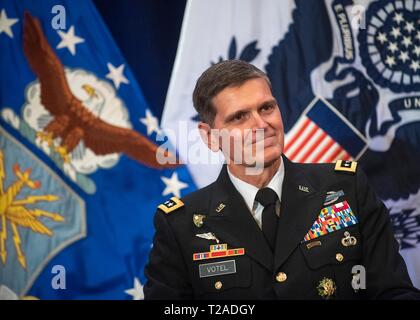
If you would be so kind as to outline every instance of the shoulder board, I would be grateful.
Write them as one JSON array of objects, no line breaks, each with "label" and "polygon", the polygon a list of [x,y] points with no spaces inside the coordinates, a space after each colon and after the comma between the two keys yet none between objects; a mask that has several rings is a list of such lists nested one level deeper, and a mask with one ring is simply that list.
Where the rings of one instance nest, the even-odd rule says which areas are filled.
[{"label": "shoulder board", "polygon": [[170,200],[166,201],[162,204],[161,204],[157,207],[165,213],[168,214],[174,211],[179,208],[180,208],[184,206],[184,203],[179,199],[175,197],[172,197]]},{"label": "shoulder board", "polygon": [[337,160],[337,161],[335,165],[335,171],[338,171],[352,173],[354,174],[356,171],[357,166],[357,162],[355,161],[349,161],[341,160]]}]

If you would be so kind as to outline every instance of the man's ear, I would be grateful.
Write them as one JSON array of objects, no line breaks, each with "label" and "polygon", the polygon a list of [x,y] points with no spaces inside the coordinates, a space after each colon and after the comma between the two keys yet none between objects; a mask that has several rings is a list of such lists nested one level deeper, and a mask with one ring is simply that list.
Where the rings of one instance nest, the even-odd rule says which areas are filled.
[{"label": "man's ear", "polygon": [[208,147],[208,148],[214,152],[218,152],[220,149],[219,138],[220,137],[216,134],[217,130],[212,130],[212,129],[209,124],[208,124],[204,122],[199,122],[198,127],[200,134],[201,137],[203,141]]}]

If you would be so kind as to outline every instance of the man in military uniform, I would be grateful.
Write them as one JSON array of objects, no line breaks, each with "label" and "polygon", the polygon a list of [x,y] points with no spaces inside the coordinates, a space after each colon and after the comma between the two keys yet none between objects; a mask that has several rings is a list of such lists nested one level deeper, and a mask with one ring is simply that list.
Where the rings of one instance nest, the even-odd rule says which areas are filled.
[{"label": "man in military uniform", "polygon": [[[420,295],[410,281],[404,261],[398,252],[398,244],[394,238],[388,211],[368,184],[366,177],[354,161],[339,161],[334,164],[293,164],[283,155],[284,133],[280,111],[272,94],[270,81],[262,71],[245,62],[233,60],[214,64],[199,77],[193,96],[194,105],[202,120],[199,125],[203,139],[213,151],[221,149],[227,160],[216,182],[181,199],[174,197],[159,206],[155,218],[156,232],[149,262],[145,269],[147,280],[144,290],[146,299],[396,299],[418,299]],[[245,157],[257,153],[254,161],[233,161],[238,154]],[[227,143],[221,143],[223,130],[231,135]],[[238,136],[242,138],[239,152],[234,150]]]}]

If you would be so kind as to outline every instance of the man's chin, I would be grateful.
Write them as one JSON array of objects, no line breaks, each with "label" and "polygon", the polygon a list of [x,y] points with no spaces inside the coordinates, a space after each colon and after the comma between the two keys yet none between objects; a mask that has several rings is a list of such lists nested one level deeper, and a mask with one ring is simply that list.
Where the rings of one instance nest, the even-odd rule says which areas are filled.
[{"label": "man's chin", "polygon": [[280,161],[281,153],[279,153],[277,157],[277,154],[269,157],[265,157],[262,159],[256,159],[256,161],[251,164],[247,164],[246,166],[250,168],[266,168],[270,167],[275,164],[275,163]]},{"label": "man's chin", "polygon": [[282,152],[282,148],[276,147],[273,147],[265,149],[264,155],[264,159],[261,161],[264,163],[264,167],[268,167],[280,159]]},{"label": "man's chin", "polygon": [[279,158],[281,157],[276,158],[271,160],[266,161],[264,164],[264,168],[266,168],[270,167],[277,162],[281,161],[280,160]]}]

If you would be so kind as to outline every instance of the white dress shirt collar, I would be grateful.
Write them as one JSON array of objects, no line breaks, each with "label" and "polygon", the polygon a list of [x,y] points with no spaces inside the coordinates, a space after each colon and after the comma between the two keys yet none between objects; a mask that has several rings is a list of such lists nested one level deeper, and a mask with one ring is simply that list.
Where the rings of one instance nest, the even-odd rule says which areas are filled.
[{"label": "white dress shirt collar", "polygon": [[[237,190],[241,195],[243,197],[246,204],[250,211],[253,213],[255,209],[254,204],[255,197],[259,189],[256,187],[236,177],[232,174],[228,167],[228,174],[231,181]],[[285,173],[283,159],[282,159],[278,170],[275,174],[270,181],[267,186],[276,192],[278,196],[281,202],[282,187],[284,178],[284,171]]]}]

